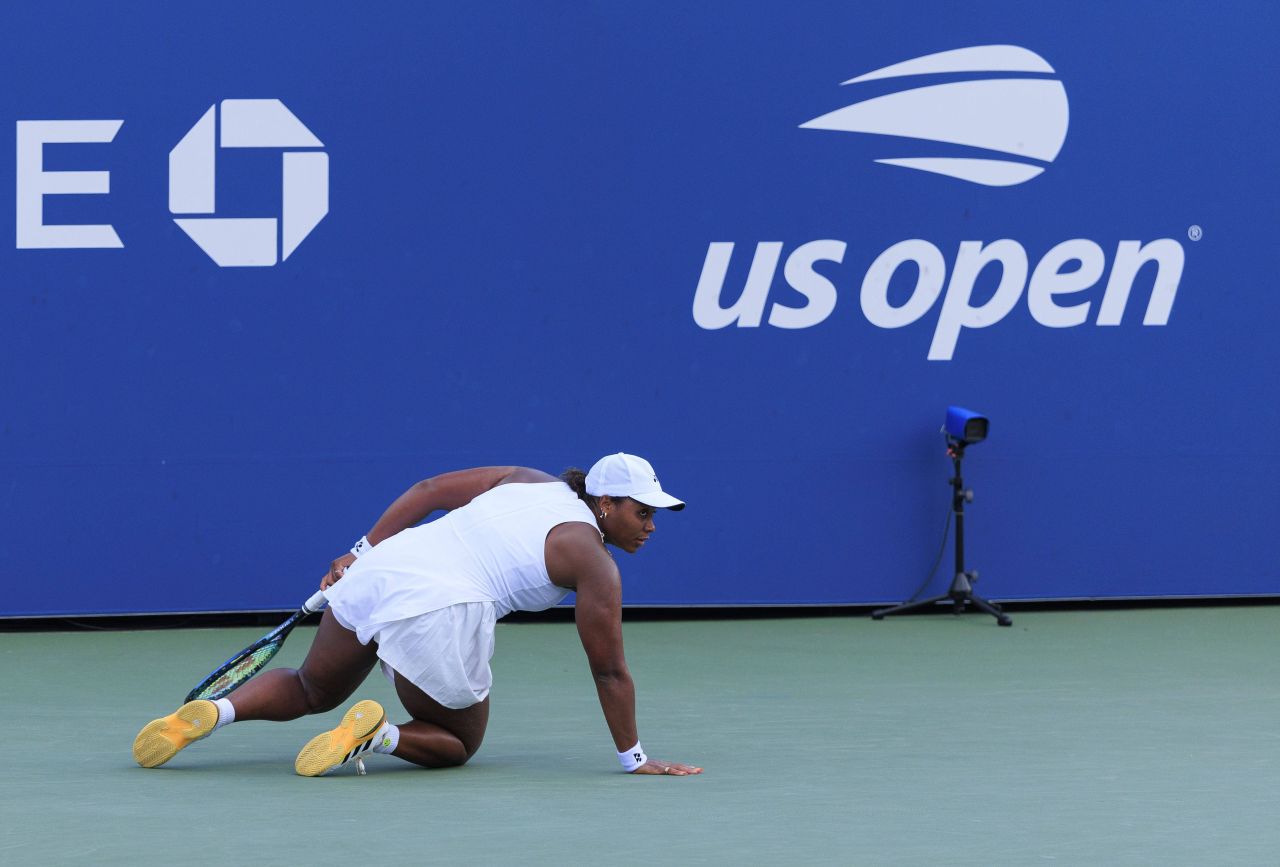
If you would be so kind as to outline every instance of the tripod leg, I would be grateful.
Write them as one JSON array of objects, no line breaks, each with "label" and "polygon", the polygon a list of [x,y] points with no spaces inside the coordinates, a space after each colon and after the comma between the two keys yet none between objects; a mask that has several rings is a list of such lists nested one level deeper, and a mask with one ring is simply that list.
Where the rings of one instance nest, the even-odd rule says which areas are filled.
[{"label": "tripod leg", "polygon": [[880,620],[885,616],[891,614],[895,614],[924,609],[930,607],[939,602],[950,598],[949,594],[943,594],[938,596],[915,602],[911,602],[903,603],[893,607],[872,612],[871,619]]},{"label": "tripod leg", "polygon": [[999,626],[1011,626],[1012,622],[1010,618],[1006,615],[998,605],[990,602],[978,596],[970,594],[968,600],[974,607],[995,617]]}]

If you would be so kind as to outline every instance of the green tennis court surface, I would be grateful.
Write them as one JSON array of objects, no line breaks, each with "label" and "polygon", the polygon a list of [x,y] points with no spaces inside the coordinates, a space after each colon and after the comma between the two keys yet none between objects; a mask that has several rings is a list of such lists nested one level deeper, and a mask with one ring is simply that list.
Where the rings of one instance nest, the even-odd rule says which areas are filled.
[{"label": "green tennis court surface", "polygon": [[[311,864],[499,863],[924,864],[1280,864],[1280,607],[1208,607],[1158,610],[1014,613],[1014,627],[1001,630],[988,615],[907,617],[874,622],[864,617],[629,623],[626,630],[628,656],[638,685],[640,730],[649,754],[706,766],[700,778],[638,778],[620,773],[572,624],[499,625],[491,730],[476,760],[462,769],[424,772],[382,755],[368,758],[369,775],[303,779],[292,774],[293,755],[310,736],[334,724],[343,710],[288,723],[244,723],[222,730],[155,771],[134,766],[129,745],[142,724],[177,707],[190,685],[265,629],[0,634],[0,679],[6,759],[0,781],[0,864],[306,863]],[[376,673],[356,695],[383,701],[394,721],[403,716],[386,682]],[[297,630],[278,660],[296,666],[315,632]]]}]

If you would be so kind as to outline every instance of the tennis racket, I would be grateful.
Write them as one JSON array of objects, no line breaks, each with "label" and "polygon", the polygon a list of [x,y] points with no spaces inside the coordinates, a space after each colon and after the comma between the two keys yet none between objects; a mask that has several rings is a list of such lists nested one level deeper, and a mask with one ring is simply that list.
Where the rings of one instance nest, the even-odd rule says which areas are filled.
[{"label": "tennis racket", "polygon": [[323,591],[317,591],[302,607],[279,626],[226,661],[189,692],[186,698],[187,702],[199,699],[214,700],[224,697],[261,671],[280,650],[289,634],[303,618],[326,607],[327,601]]}]

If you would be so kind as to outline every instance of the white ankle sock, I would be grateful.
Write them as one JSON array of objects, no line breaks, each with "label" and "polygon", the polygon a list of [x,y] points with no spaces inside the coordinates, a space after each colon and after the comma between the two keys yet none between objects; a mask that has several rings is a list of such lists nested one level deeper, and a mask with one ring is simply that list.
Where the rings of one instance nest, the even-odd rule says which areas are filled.
[{"label": "white ankle sock", "polygon": [[376,753],[391,754],[397,748],[400,734],[398,727],[389,723],[384,723],[372,740],[372,751]]},{"label": "white ankle sock", "polygon": [[223,698],[214,700],[214,704],[218,707],[218,718],[213,730],[215,731],[222,727],[235,721],[235,710],[229,699]]}]

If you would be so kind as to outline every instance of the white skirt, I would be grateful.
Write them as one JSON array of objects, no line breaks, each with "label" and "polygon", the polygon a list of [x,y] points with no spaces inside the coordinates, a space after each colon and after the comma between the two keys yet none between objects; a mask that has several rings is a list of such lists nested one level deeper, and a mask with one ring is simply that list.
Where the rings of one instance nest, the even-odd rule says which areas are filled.
[{"label": "white skirt", "polygon": [[[391,622],[380,627],[371,639],[376,641],[384,673],[394,682],[393,672],[398,673],[445,707],[460,709],[474,705],[488,696],[492,683],[490,663],[494,650],[494,629],[497,618],[495,605],[490,602],[470,602],[452,605],[421,615]],[[333,607],[335,618],[347,629],[358,631]]]}]

